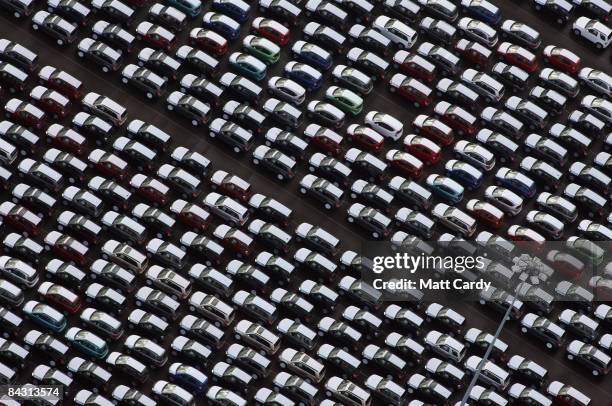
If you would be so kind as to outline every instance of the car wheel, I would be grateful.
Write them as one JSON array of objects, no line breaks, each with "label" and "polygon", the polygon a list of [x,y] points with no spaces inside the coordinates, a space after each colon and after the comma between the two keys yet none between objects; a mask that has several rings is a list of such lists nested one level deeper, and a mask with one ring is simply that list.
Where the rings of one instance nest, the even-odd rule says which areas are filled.
[{"label": "car wheel", "polygon": [[82,51],[78,51],[77,53],[77,57],[78,55],[81,59],[82,58],[84,57],[84,53]]},{"label": "car wheel", "polygon": [[259,160],[255,158],[256,159],[252,159],[254,160],[252,161],[254,165],[258,165],[259,164]]},{"label": "car wheel", "polygon": [[234,147],[233,150],[235,153],[240,153],[241,151],[239,147]]},{"label": "car wheel", "polygon": [[332,209],[332,205],[330,203],[326,203],[325,202],[324,207],[326,210],[330,210]]},{"label": "car wheel", "polygon": [[105,73],[108,73],[109,72],[109,68],[106,66],[102,66],[101,70]]},{"label": "car wheel", "polygon": [[593,376],[599,376],[599,371],[595,370],[593,370],[592,373]]},{"label": "car wheel", "polygon": [[149,99],[153,99],[153,94],[151,92],[147,92],[146,95],[147,98]]},{"label": "car wheel", "polygon": [[279,181],[283,181],[285,179],[283,175],[281,174],[277,174],[277,178]]},{"label": "car wheel", "polygon": [[354,219],[355,221],[354,217],[350,216],[347,218],[347,221],[350,223],[354,223]]},{"label": "car wheel", "polygon": [[573,32],[576,36],[579,36],[580,35],[580,31],[578,29],[574,29]]},{"label": "car wheel", "polygon": [[310,171],[308,172],[315,172],[315,168],[313,166],[309,166],[308,170]]},{"label": "car wheel", "polygon": [[409,387],[408,389],[407,387],[407,392],[411,394],[414,393],[414,389]]},{"label": "car wheel", "polygon": [[569,360],[573,360],[574,358],[575,357],[571,354],[567,354],[567,359]]},{"label": "car wheel", "polygon": [[212,132],[209,131],[209,135],[211,138],[215,138],[216,137],[216,133]]},{"label": "car wheel", "polygon": [[55,367],[56,365],[56,361],[52,360],[49,362],[49,364],[51,367]]},{"label": "car wheel", "polygon": [[195,119],[194,118],[191,122],[192,126],[197,127],[199,125],[199,121]]},{"label": "car wheel", "polygon": [[418,102],[414,102],[414,107],[416,108],[420,108],[420,103]]},{"label": "car wheel", "polygon": [[138,307],[142,306],[142,302],[140,300],[136,300],[135,303],[136,306]]},{"label": "car wheel", "polygon": [[380,237],[379,233],[375,232],[374,233],[373,231],[372,236],[374,239],[378,239]]}]

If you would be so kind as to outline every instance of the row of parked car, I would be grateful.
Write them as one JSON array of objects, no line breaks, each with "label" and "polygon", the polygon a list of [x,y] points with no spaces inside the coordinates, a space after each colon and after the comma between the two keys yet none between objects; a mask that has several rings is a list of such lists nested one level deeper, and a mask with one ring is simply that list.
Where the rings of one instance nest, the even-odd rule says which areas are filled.
[{"label": "row of parked car", "polygon": [[[278,365],[291,371],[273,374],[271,384],[251,394],[261,404],[334,403],[322,397],[332,397],[343,403],[368,404],[375,395],[384,402],[401,404],[406,397],[433,398],[434,403],[448,402],[454,392],[452,379],[475,370],[480,356],[452,358],[453,350],[442,350],[455,334],[458,343],[482,354],[492,335],[472,329],[456,331],[453,322],[465,318],[451,309],[432,304],[422,309],[379,310],[379,293],[343,271],[342,267],[358,270],[366,260],[350,250],[337,257],[341,240],[316,225],[301,223],[288,233],[292,209],[255,191],[247,182],[226,171],[212,170],[209,158],[183,147],[170,148],[171,136],[141,120],[128,121],[125,108],[102,94],[84,92],[78,80],[49,66],[37,73],[48,85],[29,94],[31,105],[57,122],[69,117],[50,111],[43,100],[69,98],[87,110],[74,115],[71,128],[57,124],[26,130],[16,114],[3,123],[8,141],[26,152],[38,136],[54,145],[40,156],[6,162],[27,177],[10,191],[17,201],[4,203],[6,225],[28,236],[13,233],[4,240],[11,256],[4,259],[3,272],[32,275],[14,283],[37,286],[40,297],[15,306],[37,325],[27,335],[31,348],[55,348],[68,341],[65,352],[100,358],[99,367],[129,378],[134,388],[149,369],[169,364],[167,379],[153,383],[151,395],[162,402],[192,403],[194,391],[203,391],[211,402],[247,403],[242,387],[258,388],[251,371],[261,369],[278,352]],[[342,206],[342,193],[376,208],[357,203],[348,206],[347,220],[361,223],[372,236],[388,238],[399,245],[415,238],[404,231],[391,234],[388,228],[371,228],[391,223],[384,213],[391,200],[402,196],[430,204],[432,216],[457,234],[471,235],[473,219],[445,203],[431,204],[432,193],[453,205],[459,188],[479,187],[469,177],[478,171],[491,172],[500,154],[485,150],[506,135],[464,126],[457,105],[442,101],[434,106],[437,117],[422,115],[414,119],[415,136],[403,136],[401,122],[385,112],[369,112],[363,124],[347,127],[347,138],[364,149],[352,148],[343,153],[336,119],[360,113],[379,60],[366,39],[384,31],[382,18],[371,19],[374,29],[350,27],[363,49],[347,52],[347,66],[331,67],[331,59],[313,57],[336,47],[323,42],[330,29],[315,21],[304,26],[303,39],[310,35],[318,45],[296,42],[292,46],[297,62],[285,65],[285,77],[269,78],[268,87],[274,96],[261,105],[269,118],[256,110],[253,91],[268,68],[257,60],[273,61],[288,40],[288,29],[268,18],[257,17],[252,26],[261,37],[244,39],[242,53],[228,55],[232,69],[213,84],[215,63],[192,46],[178,47],[175,58],[206,77],[189,74],[182,77],[179,91],[169,93],[164,106],[208,126],[209,136],[223,139],[239,152],[261,131],[266,143],[252,150],[252,163],[270,169],[280,181],[294,177],[307,140],[327,154],[315,153],[307,160],[310,173],[301,178],[299,192],[312,194],[327,208]],[[133,31],[151,46],[137,54],[140,62],[122,67],[121,81],[140,86],[150,98],[163,95],[149,84],[174,80],[173,67],[171,23],[151,25],[162,11],[152,5],[146,22],[139,23]],[[474,402],[503,398],[549,403],[547,396],[589,404],[584,395],[558,381],[538,390],[531,380],[509,384],[507,370],[542,372],[527,359],[506,364],[495,358],[470,395]],[[561,313],[528,327],[530,332],[550,323],[563,324],[577,340],[567,346],[567,354],[601,376],[609,369],[609,338],[588,326],[609,321],[610,311],[600,305],[592,315]],[[511,168],[501,167],[495,172],[500,184],[489,191],[487,201],[469,201],[465,210],[498,224],[500,208],[509,216],[522,200],[536,197]],[[216,1],[214,14],[204,14],[203,28],[189,33],[193,45],[223,56],[223,42],[232,40],[241,12],[222,10]],[[93,24],[90,41],[81,41],[77,51],[88,57],[94,48],[106,55],[121,48],[129,28],[111,11],[119,4],[115,1],[102,6],[113,24]],[[517,239],[533,237],[536,229],[548,236],[558,235],[559,224],[548,215],[576,221],[575,209],[564,216],[557,196],[539,194],[543,207],[527,216],[533,230],[516,227]],[[302,89],[312,92],[327,68],[342,87],[330,87],[325,93],[326,101],[309,102],[307,109],[318,124],[306,126],[303,137],[286,131],[300,111]],[[439,160],[442,148],[472,131],[482,145],[460,140],[453,145],[459,160],[446,162],[448,176],[430,175],[420,187],[414,163]],[[427,238],[431,223],[418,204],[395,211],[394,221],[413,235]],[[147,395],[122,384],[101,394],[78,392],[74,402],[104,404],[104,398],[147,403]],[[420,327],[387,336],[383,347],[368,343],[385,320],[403,322],[401,314]],[[78,367],[55,367],[51,350],[43,350],[52,361],[35,369],[34,380],[72,385],[61,375]],[[36,232],[43,212],[55,198],[69,206],[57,218],[57,225],[38,239]],[[401,94],[419,93],[426,80],[409,71],[410,77],[392,76],[389,88]],[[432,347],[432,357],[417,374],[408,373],[412,350],[421,346],[411,336]],[[475,69],[451,85],[441,79],[435,89],[473,90],[481,72]],[[337,4],[311,1],[305,8],[320,21],[339,27],[343,23],[325,15]],[[265,15],[291,22],[285,11],[295,5],[279,1],[263,5]],[[580,238],[570,239],[576,258],[604,258]],[[398,51],[394,57],[427,62],[440,49],[431,43],[415,56]],[[384,190],[378,170],[388,164],[404,172],[388,181],[395,198]],[[527,173],[557,162],[544,153],[520,166]],[[588,238],[607,234],[607,226],[584,219],[580,227]],[[179,322],[179,334],[166,349],[156,339],[165,335],[172,320]],[[215,348],[229,344],[224,360],[199,368]],[[61,326],[64,317],[55,307],[81,314],[75,327]],[[386,150],[385,162],[374,156],[384,145],[403,139],[403,150]],[[576,111],[577,121],[597,124],[597,112]],[[509,112],[529,110],[517,96],[504,105]],[[544,290],[536,287],[521,294],[523,299],[542,296],[552,309]],[[23,261],[43,262],[46,282]],[[190,3],[176,7],[189,16],[198,15],[200,6]],[[309,279],[293,278],[296,267],[316,272]],[[238,99],[215,103],[226,86]],[[338,307],[334,314],[313,320],[311,301],[322,314]],[[377,375],[352,376],[369,362]],[[548,78],[560,76],[552,69],[538,92],[550,94]],[[5,308],[3,319],[9,327],[19,316]],[[120,319],[132,301],[137,307],[128,314],[126,333]],[[480,232],[476,240],[486,242],[498,239],[488,232]],[[189,364],[168,363],[169,352]],[[74,304],[75,297],[91,303],[84,310]],[[263,122],[275,118],[279,127],[267,129]],[[287,250],[291,240],[300,244],[292,256]],[[440,322],[440,332],[419,324]],[[85,139],[99,140],[97,149],[88,148]],[[171,232],[176,226],[190,229],[181,236]],[[126,124],[127,136],[115,134],[116,128]],[[577,169],[576,195],[584,184]],[[546,151],[545,147],[526,143],[524,148]],[[134,282],[141,273],[149,287]],[[394,46],[408,48],[403,40],[394,39]],[[222,107],[222,117],[213,118],[213,111]],[[225,224],[206,226],[215,217]],[[297,348],[279,349],[281,341]],[[54,258],[46,262],[45,245]],[[203,187],[216,190],[200,197]],[[237,258],[226,262],[225,251]],[[219,384],[206,389],[208,379]],[[347,176],[354,170],[362,180]],[[319,335],[325,341],[315,350]],[[204,291],[190,291],[192,283]],[[321,374],[322,366],[335,372]],[[114,32],[123,39],[110,41]],[[100,246],[99,260],[92,252]],[[81,369],[100,371],[92,365]],[[203,261],[192,265],[190,257]]]}]

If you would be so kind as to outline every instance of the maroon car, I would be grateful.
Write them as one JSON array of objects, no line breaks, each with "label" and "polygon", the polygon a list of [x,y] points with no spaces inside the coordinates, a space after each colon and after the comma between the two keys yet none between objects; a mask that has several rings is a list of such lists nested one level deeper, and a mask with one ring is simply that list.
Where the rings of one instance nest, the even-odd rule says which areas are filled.
[{"label": "maroon car", "polygon": [[100,149],[95,149],[89,154],[88,159],[95,168],[103,174],[107,175],[119,180],[124,180],[128,175],[128,163],[114,154]]},{"label": "maroon car", "polygon": [[67,234],[63,234],[57,231],[51,231],[45,236],[44,241],[46,250],[51,250],[51,251],[65,260],[69,261],[73,261],[80,266],[84,266],[87,262],[87,256],[88,248],[83,244]]},{"label": "maroon car", "polygon": [[55,120],[65,118],[70,112],[70,102],[68,98],[56,91],[42,86],[35,86],[30,93],[30,97],[34,103],[36,105],[51,115]]},{"label": "maroon car", "polygon": [[27,233],[33,236],[40,234],[40,227],[42,223],[42,218],[32,212],[23,206],[8,201],[4,201],[0,206],[0,215],[5,223],[19,231]]},{"label": "maroon car", "polygon": [[55,146],[61,149],[72,153],[76,155],[82,155],[86,147],[86,138],[74,130],[59,124],[53,124],[47,128],[46,135],[51,145]]},{"label": "maroon car", "polygon": [[12,98],[4,105],[6,118],[10,118],[22,125],[29,128],[40,130],[45,127],[47,120],[44,112],[34,105],[16,98]]},{"label": "maroon car", "polygon": [[170,207],[171,211],[176,214],[178,220],[189,227],[198,231],[204,231],[208,228],[210,221],[210,213],[200,206],[181,199],[174,201]]},{"label": "maroon car", "polygon": [[56,90],[74,100],[80,100],[83,95],[83,87],[82,82],[64,71],[63,71],[49,65],[42,67],[38,73],[39,80],[48,87]]},{"label": "maroon car", "polygon": [[234,253],[239,257],[248,257],[251,255],[253,248],[253,239],[243,232],[236,228],[233,228],[225,224],[221,224],[214,230],[213,235],[221,241],[222,245]]},{"label": "maroon car", "polygon": [[156,179],[139,173],[133,176],[130,181],[130,185],[135,189],[137,193],[155,204],[164,205],[168,202],[170,190],[168,186]]},{"label": "maroon car", "polygon": [[161,26],[147,21],[143,21],[136,27],[137,38],[144,40],[146,42],[153,47],[162,49],[168,52],[172,50],[176,45],[176,37],[172,32]]},{"label": "maroon car", "polygon": [[198,27],[191,29],[189,36],[189,42],[194,45],[203,50],[208,51],[218,56],[224,55],[228,49],[228,41],[224,37],[209,29]]},{"label": "maroon car", "polygon": [[238,176],[230,174],[222,170],[217,170],[211,177],[211,185],[212,189],[217,189],[222,193],[230,197],[235,198],[244,203],[248,202],[253,193],[251,185]]},{"label": "maroon car", "polygon": [[415,133],[419,134],[438,142],[443,145],[451,145],[454,141],[454,136],[451,128],[436,118],[422,114],[416,117],[412,124]]}]

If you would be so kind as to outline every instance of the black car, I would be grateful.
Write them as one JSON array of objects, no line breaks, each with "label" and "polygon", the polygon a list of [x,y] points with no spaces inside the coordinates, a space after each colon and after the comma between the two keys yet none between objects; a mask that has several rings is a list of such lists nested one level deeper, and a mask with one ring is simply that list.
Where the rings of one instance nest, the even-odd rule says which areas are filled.
[{"label": "black car", "polygon": [[164,92],[167,81],[155,73],[144,67],[140,67],[134,64],[129,64],[121,71],[121,81],[125,84],[130,84],[145,94],[147,98],[151,99],[155,97],[160,97]]},{"label": "black car", "polygon": [[181,92],[190,94],[202,100],[211,104],[210,106],[219,107],[221,103],[221,97],[224,91],[223,88],[203,76],[197,76],[193,74],[187,74],[181,79],[180,84],[181,88],[180,89]]},{"label": "black car", "polygon": [[556,91],[551,89],[547,89],[541,86],[537,86],[532,88],[529,94],[529,98],[535,102],[542,105],[550,114],[557,115],[561,114],[566,106],[567,98]]},{"label": "black car", "polygon": [[230,72],[225,72],[219,79],[219,83],[244,100],[248,102],[257,103],[263,91],[262,88],[251,81],[243,77]]},{"label": "black car", "polygon": [[90,8],[86,6],[82,3],[76,0],[47,0],[48,11],[61,15],[71,21],[73,21],[82,26],[87,25],[90,15],[92,14]]},{"label": "black car", "polygon": [[223,118],[227,120],[231,119],[233,121],[245,127],[249,130],[256,133],[261,133],[265,128],[266,117],[261,113],[247,104],[245,103],[240,103],[234,100],[229,100],[223,107]]},{"label": "black car", "polygon": [[182,45],[176,52],[176,57],[186,65],[200,72],[208,75],[215,78],[220,71],[218,68],[219,61],[205,52],[187,45]]},{"label": "black car", "polygon": [[32,17],[32,27],[34,31],[39,30],[49,35],[56,40],[56,41],[59,46],[71,43],[76,39],[76,32],[77,26],[74,25],[57,15],[51,14],[47,11],[41,10]]},{"label": "black car", "polygon": [[350,66],[354,66],[364,71],[369,74],[374,78],[384,78],[389,68],[389,63],[382,58],[375,54],[357,47],[354,47],[349,50],[347,54],[347,64]]},{"label": "black car", "polygon": [[554,18],[558,24],[562,24],[566,23],[569,19],[574,7],[571,3],[565,0],[533,0],[533,5],[535,10],[544,12],[548,14]]},{"label": "black car", "polygon": [[320,45],[326,49],[334,52],[338,54],[343,52],[345,50],[346,42],[346,37],[342,34],[332,28],[314,21],[307,23],[303,30],[303,37],[305,41],[311,41]]},{"label": "black car", "polygon": [[26,71],[27,72],[32,72],[37,67],[39,58],[38,55],[27,48],[18,43],[10,41],[6,39],[0,39],[0,59],[9,62]]},{"label": "black car", "polygon": [[141,50],[137,56],[138,60],[137,64],[140,66],[145,66],[161,74],[166,79],[173,78],[171,79],[176,79],[177,72],[181,64],[179,61],[171,57],[161,50],[157,50],[147,47]]},{"label": "black car", "polygon": [[27,0],[0,0],[0,6],[6,10],[12,12],[13,16],[18,19],[24,16],[29,16],[32,12],[34,8],[34,2]]},{"label": "black car", "polygon": [[8,89],[9,93],[13,93],[23,91],[26,85],[28,77],[28,74],[15,66],[7,62],[0,62],[0,82],[4,88]]},{"label": "black car", "polygon": [[296,163],[294,160],[281,152],[277,150],[264,145],[259,145],[253,152],[253,158],[252,160],[255,165],[260,165],[275,174],[279,180],[284,180],[293,178],[295,173],[294,170]]},{"label": "black car", "polygon": [[101,66],[102,72],[114,71],[118,70],[120,67],[122,57],[120,52],[100,41],[93,40],[92,38],[85,38],[80,41],[77,47],[77,55],[81,58],[86,58]]},{"label": "black car", "polygon": [[156,3],[152,5],[148,11],[148,19],[153,22],[160,24],[173,31],[181,31],[186,26],[187,18],[185,14],[177,9],[171,6],[164,5],[160,3]]},{"label": "black car", "polygon": [[92,0],[91,3],[92,7],[100,12],[107,17],[113,21],[127,25],[131,24],[135,13],[135,10],[119,0]]}]

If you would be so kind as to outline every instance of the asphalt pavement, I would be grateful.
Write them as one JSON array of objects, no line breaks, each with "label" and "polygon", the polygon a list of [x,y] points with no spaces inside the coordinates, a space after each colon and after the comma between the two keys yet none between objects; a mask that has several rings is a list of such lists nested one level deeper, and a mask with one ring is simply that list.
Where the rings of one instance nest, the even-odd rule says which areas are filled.
[{"label": "asphalt pavement", "polygon": [[[349,204],[330,214],[322,209],[317,203],[298,194],[297,185],[306,168],[302,162],[297,178],[287,183],[279,183],[275,178],[255,169],[248,154],[238,155],[208,137],[204,128],[194,129],[188,122],[167,111],[163,99],[153,102],[120,82],[118,73],[105,74],[95,65],[78,59],[75,54],[75,45],[62,49],[39,33],[33,32],[26,21],[18,22],[4,15],[0,32],[3,37],[20,43],[38,53],[42,64],[51,64],[72,74],[83,81],[86,91],[95,91],[110,97],[127,107],[130,120],[138,118],[155,125],[173,136],[173,147],[182,145],[202,153],[212,160],[214,169],[223,169],[239,176],[248,181],[256,192],[271,196],[293,209],[294,219],[290,228],[303,221],[322,226],[342,240],[342,249],[361,251],[368,241],[361,232],[346,222],[345,211]],[[521,335],[516,322],[511,322],[500,337],[510,345],[510,354],[517,353],[535,361],[549,370],[551,378],[573,385],[593,399],[593,406],[612,406],[612,377],[594,379],[589,372],[566,360],[562,350],[552,354],[544,351],[540,344]],[[572,35],[569,25],[560,27],[554,22],[535,13],[528,1],[499,0],[495,2],[502,10],[503,18],[509,18],[529,24],[541,33],[543,47],[549,44],[562,45],[582,57],[583,65],[610,72],[610,51],[596,53],[593,47]],[[408,126],[418,114],[431,113],[432,108],[418,109],[388,91],[386,83],[378,82],[370,95],[366,97],[364,111],[379,110],[392,114]],[[458,303],[452,307],[468,318],[468,325],[493,333],[501,316],[483,309],[476,303]],[[285,63],[290,59],[289,46],[284,46],[280,61],[269,70],[268,76],[281,75]],[[216,361],[224,360],[224,351],[232,341],[232,334],[228,331],[226,345],[214,354],[213,359],[202,371],[207,372]],[[326,88],[331,84],[330,73],[326,73],[323,87],[310,95],[306,103],[314,99],[322,100]],[[153,372],[151,380],[140,389],[148,393],[153,380],[166,378],[167,366]],[[200,25],[201,17],[191,21],[188,27],[179,34],[178,44],[186,43],[190,28]],[[512,224],[520,224],[532,205],[527,205],[518,217],[506,221],[500,235]],[[445,162],[451,158],[447,148],[443,159],[436,165],[427,169],[427,173],[442,173]],[[250,19],[243,26],[241,38],[248,34],[249,21],[260,14],[254,6]],[[601,140],[597,140],[585,161],[590,162],[601,146]],[[269,378],[249,390],[247,399],[251,399],[257,388],[271,384]],[[291,285],[295,289],[301,280],[309,276],[301,270]],[[20,376],[23,382],[27,381],[31,370],[37,363],[32,363]],[[231,43],[228,54],[241,48],[241,39]],[[342,309],[350,302],[344,297],[335,315],[339,319]],[[170,239],[176,243],[184,230],[179,227]],[[177,326],[172,324],[172,332],[165,342],[166,347],[177,332]],[[292,29],[291,43],[301,36],[300,29]],[[366,376],[377,371],[375,367],[368,366],[362,371]],[[570,112],[579,102],[582,92],[565,111]],[[466,194],[465,200],[482,194],[482,190]],[[141,21],[146,14],[145,8],[139,10],[137,21]],[[363,114],[346,123],[363,122]],[[110,347],[117,351],[122,343],[116,342]],[[220,66],[223,72],[227,65],[226,56]],[[53,230],[53,220],[47,220],[46,226]],[[134,62],[137,50],[126,61]],[[571,226],[566,232],[565,239],[573,233]],[[203,189],[202,197],[210,190],[207,184]],[[114,376],[114,383],[122,383],[120,377]],[[335,64],[342,62],[343,57],[335,57]],[[556,120],[565,123],[566,114]],[[486,182],[490,183],[493,175],[488,173]],[[178,87],[175,81],[169,90],[174,90]],[[92,248],[91,255],[95,259],[96,250]],[[279,370],[276,361],[272,372]],[[535,78],[531,78],[529,83],[535,86]],[[371,342],[382,342],[384,336]],[[125,311],[122,318],[128,317],[129,311]],[[81,36],[89,29],[81,29]],[[72,316],[71,323],[79,317]],[[210,7],[206,3],[204,13]],[[212,116],[220,116],[216,110]],[[395,203],[394,210],[401,206]],[[41,357],[37,362],[46,362]]]}]

